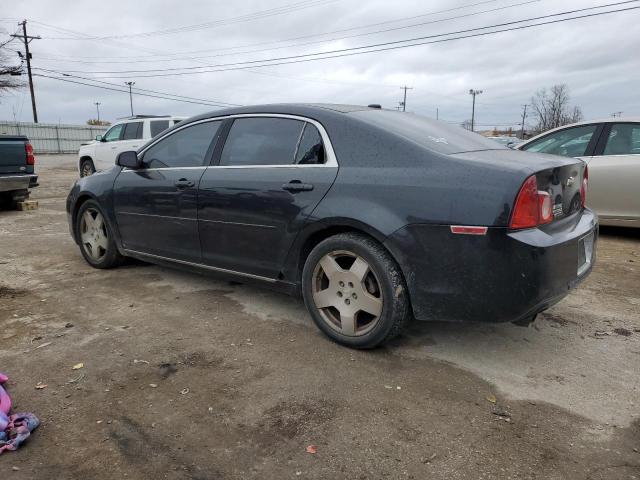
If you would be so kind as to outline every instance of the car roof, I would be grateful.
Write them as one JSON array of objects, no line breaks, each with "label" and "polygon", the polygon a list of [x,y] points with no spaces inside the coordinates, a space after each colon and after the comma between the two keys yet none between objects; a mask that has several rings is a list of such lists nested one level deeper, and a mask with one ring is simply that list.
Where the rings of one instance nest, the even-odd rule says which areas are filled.
[{"label": "car roof", "polygon": [[315,114],[346,114],[359,111],[372,110],[382,110],[376,107],[370,107],[359,105],[340,104],[308,103],[281,103],[277,104],[265,104],[233,107],[211,111],[188,119],[193,121],[230,115],[241,114],[273,114],[296,115],[308,116],[313,119]]}]

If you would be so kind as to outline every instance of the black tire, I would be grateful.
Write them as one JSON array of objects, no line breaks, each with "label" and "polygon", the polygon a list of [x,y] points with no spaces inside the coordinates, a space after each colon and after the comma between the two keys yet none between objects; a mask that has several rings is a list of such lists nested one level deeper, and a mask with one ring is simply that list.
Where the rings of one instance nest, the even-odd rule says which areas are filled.
[{"label": "black tire", "polygon": [[92,175],[96,170],[93,161],[90,159],[85,159],[80,162],[80,177],[83,177]]},{"label": "black tire", "polygon": [[[353,348],[368,349],[379,346],[400,334],[412,317],[409,296],[405,280],[398,265],[385,248],[379,243],[368,236],[357,233],[345,233],[330,237],[319,243],[311,252],[306,259],[302,275],[302,292],[306,307],[319,329],[337,343]],[[328,320],[327,309],[340,313],[333,306],[318,308],[314,299],[314,287],[319,295],[320,293],[317,286],[320,263],[327,255],[336,255],[336,260],[343,253],[348,257],[347,253],[352,253],[364,260],[368,265],[368,275],[373,274],[379,287],[376,294],[382,302],[381,312],[374,320],[373,326],[363,328],[364,333],[360,334],[346,335],[337,330]],[[349,293],[335,292],[339,297],[338,304],[349,297]],[[361,312],[357,312],[354,332],[358,331]],[[322,281],[330,283],[326,290],[332,297],[331,282],[327,277]],[[372,280],[370,276],[363,279],[360,286],[365,287],[366,279]],[[354,304],[359,300],[353,300]]]},{"label": "black tire", "polygon": [[[103,211],[97,202],[93,200],[86,200],[80,207],[76,215],[75,222],[75,231],[81,252],[86,261],[94,268],[103,269],[114,268],[122,264],[124,258],[118,250],[114,240],[113,231]],[[102,226],[95,229],[106,236],[105,248],[99,247],[99,253],[92,257],[91,249],[83,240],[83,217],[88,211],[91,216],[95,212],[99,213],[103,218]]]}]

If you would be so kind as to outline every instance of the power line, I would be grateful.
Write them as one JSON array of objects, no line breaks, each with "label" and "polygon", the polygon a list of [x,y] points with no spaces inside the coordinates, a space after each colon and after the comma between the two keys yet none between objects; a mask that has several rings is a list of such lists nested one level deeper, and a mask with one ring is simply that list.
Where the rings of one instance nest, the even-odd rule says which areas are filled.
[{"label": "power line", "polygon": [[[122,93],[128,93],[128,90],[99,85],[97,85],[70,79],[35,73],[34,76],[42,77],[74,84],[83,85],[101,89],[114,91]],[[182,99],[144,93],[136,93],[137,95],[142,96],[161,99],[193,104],[224,108],[228,108],[228,105],[222,105],[210,103],[191,101]]]},{"label": "power line", "polygon": [[[442,10],[441,10],[404,18],[333,31],[310,35],[306,35],[268,42],[255,43],[217,49],[211,49],[186,52],[177,52],[160,56],[169,58],[158,60],[105,61],[91,61],[69,60],[74,63],[102,64],[111,63],[150,63],[162,61],[191,60],[257,52],[308,45],[371,35],[447,21],[493,12],[537,2],[542,0],[529,0],[521,3],[517,3],[486,10],[420,23],[346,36],[330,38],[317,41],[277,47],[215,55],[206,55],[195,57],[189,57],[177,59],[173,57],[198,53],[234,50],[247,47],[268,45],[324,36],[372,27],[397,22],[416,19],[422,17],[434,15],[495,2],[501,0],[486,0],[478,3]],[[137,58],[128,56],[129,57],[101,57],[104,58]],[[56,58],[48,57],[52,59],[60,60],[60,57]],[[94,59],[96,57],[83,57]]]},{"label": "power line", "polygon": [[[208,104],[216,104],[221,107],[242,106],[241,104],[230,103],[217,100],[205,99],[175,94],[136,87],[132,88],[136,92],[134,93],[145,92],[165,96],[169,96],[199,102],[204,102]],[[65,72],[38,67],[34,67],[35,70],[44,71],[49,73],[53,73],[67,77],[77,78],[75,79],[85,80],[113,87],[120,87],[120,85],[93,78],[70,74]],[[50,77],[54,79],[58,77]]]},{"label": "power line", "polygon": [[[88,71],[68,70],[74,72],[89,74],[136,74],[156,72],[164,72],[159,74],[137,75],[141,77],[158,77],[205,73],[297,63],[344,57],[377,52],[394,50],[416,46],[439,43],[462,39],[491,35],[504,32],[520,30],[546,25],[639,9],[640,6],[630,7],[552,20],[526,25],[520,25],[487,32],[478,32],[479,30],[483,30],[528,22],[606,7],[631,3],[636,3],[640,0],[631,0],[553,14],[486,26],[439,34],[349,48],[340,49],[321,52],[268,59],[199,66],[160,69],[138,70],[103,71]],[[124,78],[116,76],[103,76],[98,78]],[[205,68],[215,68],[215,70],[208,70],[196,71]],[[450,35],[459,35],[450,38],[442,38]],[[458,34],[477,32],[467,35]],[[409,42],[414,42],[404,45],[397,45]],[[231,68],[217,68],[219,67],[233,67]],[[437,38],[437,40],[426,40]]]},{"label": "power line", "polygon": [[[326,43],[341,40],[373,35],[422,26],[488,13],[494,12],[538,2],[542,0],[529,0],[524,2],[507,5],[492,9],[461,15],[403,26],[339,37],[327,38],[325,39],[274,47],[249,50],[191,57],[179,58],[175,58],[175,54],[170,58],[155,60],[106,61],[68,60],[63,60],[48,58],[50,60],[61,61],[70,63],[93,64],[120,64],[143,63],[158,63],[168,61],[182,61],[197,60],[254,53],[293,48]],[[282,43],[291,40],[283,40],[267,43]],[[230,47],[225,50],[240,48],[241,47]],[[313,36],[328,35],[326,34],[319,34]]]},{"label": "power line", "polygon": [[[333,3],[338,0],[306,0],[304,1],[264,10],[226,19],[212,21],[200,24],[190,25],[169,29],[120,35],[96,36],[87,36],[85,40],[108,40],[130,38],[151,37],[161,35],[167,35],[223,26],[275,16],[300,10]],[[77,38],[69,37],[47,37],[51,40],[78,40]]]}]

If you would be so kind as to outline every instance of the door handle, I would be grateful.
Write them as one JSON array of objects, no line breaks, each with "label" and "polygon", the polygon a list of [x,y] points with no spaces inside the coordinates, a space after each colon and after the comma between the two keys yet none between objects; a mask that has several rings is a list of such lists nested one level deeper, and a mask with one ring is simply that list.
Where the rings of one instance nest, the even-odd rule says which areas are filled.
[{"label": "door handle", "polygon": [[300,182],[302,181],[297,180],[293,180],[288,183],[282,185],[282,189],[293,193],[303,191],[312,191],[314,187],[313,184],[305,183]]},{"label": "door handle", "polygon": [[192,181],[186,179],[186,178],[182,178],[177,181],[174,184],[177,188],[182,189],[187,188],[194,187],[195,183]]}]

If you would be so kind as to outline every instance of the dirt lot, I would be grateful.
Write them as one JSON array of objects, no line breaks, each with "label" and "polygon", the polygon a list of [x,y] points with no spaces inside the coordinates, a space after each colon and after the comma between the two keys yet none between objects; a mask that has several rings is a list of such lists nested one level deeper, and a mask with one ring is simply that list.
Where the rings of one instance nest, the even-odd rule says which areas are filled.
[{"label": "dirt lot", "polygon": [[[332,344],[316,330],[299,300],[251,287],[139,263],[108,271],[93,270],[85,263],[68,233],[63,200],[76,175],[72,157],[39,157],[41,185],[33,194],[41,206],[34,212],[0,211],[0,369],[12,378],[8,386],[18,410],[34,411],[44,422],[23,450],[0,456],[0,479],[287,479],[640,479],[640,232],[603,229],[598,250],[598,264],[590,278],[562,302],[544,314],[529,328],[506,325],[414,324],[404,337],[385,348],[363,353]],[[305,452],[308,445],[318,446],[316,455]],[[85,368],[71,370],[81,361]]]}]

